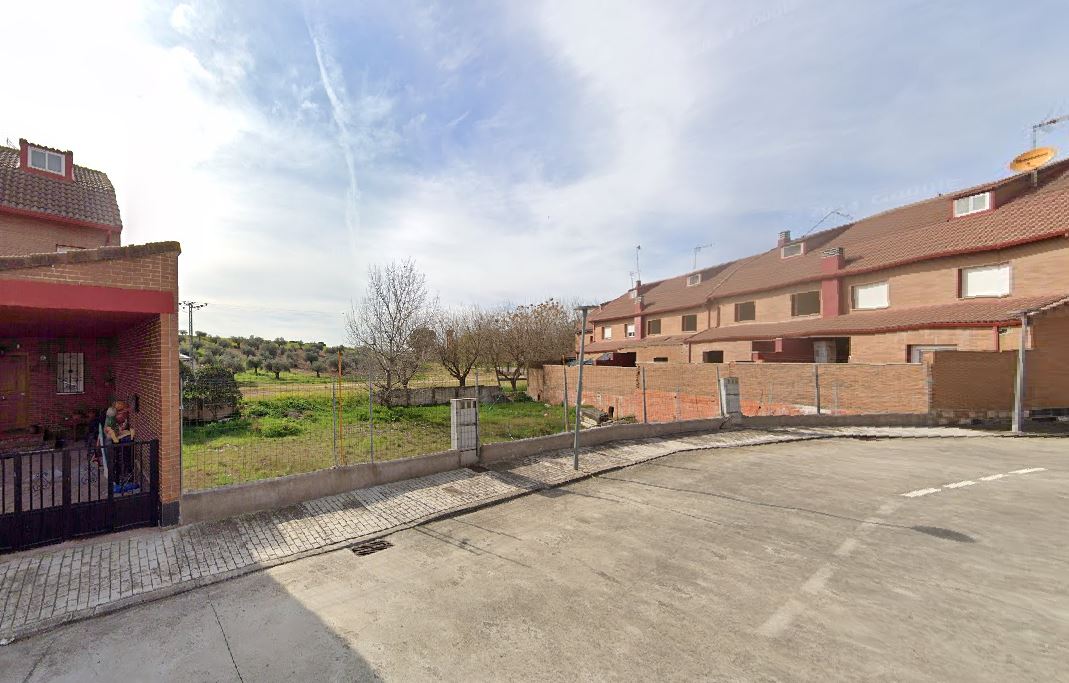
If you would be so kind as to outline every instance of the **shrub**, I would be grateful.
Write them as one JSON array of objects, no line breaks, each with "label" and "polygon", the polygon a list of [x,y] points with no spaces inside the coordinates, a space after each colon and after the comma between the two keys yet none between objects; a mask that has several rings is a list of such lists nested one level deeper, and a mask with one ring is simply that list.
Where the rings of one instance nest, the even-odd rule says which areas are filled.
[{"label": "shrub", "polygon": [[303,431],[301,425],[294,421],[287,418],[278,418],[266,417],[259,420],[257,429],[261,435],[266,438],[279,438],[300,435]]}]

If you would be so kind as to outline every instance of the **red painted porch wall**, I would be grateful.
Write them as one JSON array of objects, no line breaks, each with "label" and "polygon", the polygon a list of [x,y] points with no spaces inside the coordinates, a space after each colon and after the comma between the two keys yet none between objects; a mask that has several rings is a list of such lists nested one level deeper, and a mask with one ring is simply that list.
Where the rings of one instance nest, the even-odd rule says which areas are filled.
[{"label": "red painted porch wall", "polygon": [[[75,411],[84,408],[106,409],[115,384],[107,382],[114,374],[114,338],[59,338],[55,339],[37,338],[20,338],[4,341],[10,348],[15,342],[20,345],[19,351],[28,353],[29,381],[29,424],[51,429],[61,426],[73,426],[78,420],[74,418]],[[66,352],[84,354],[84,392],[80,394],[57,394],[57,381],[56,354]]]}]

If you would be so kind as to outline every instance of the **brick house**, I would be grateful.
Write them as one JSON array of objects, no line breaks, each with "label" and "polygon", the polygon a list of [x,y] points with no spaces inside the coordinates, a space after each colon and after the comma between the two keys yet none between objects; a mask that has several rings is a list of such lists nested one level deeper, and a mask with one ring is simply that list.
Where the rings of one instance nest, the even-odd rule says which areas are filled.
[{"label": "brick house", "polygon": [[[21,141],[18,149],[0,147],[0,459],[0,550],[118,528],[146,517],[131,513],[133,502],[116,502],[110,483],[92,493],[85,464],[91,455],[72,450],[87,443],[86,433],[93,410],[103,410],[116,399],[128,402],[137,440],[151,456],[153,500],[139,503],[154,523],[177,524],[181,486],[177,298],[178,242],[125,246],[121,244],[122,225],[113,185],[104,173],[74,165],[72,153]],[[107,510],[91,507],[105,498],[111,505]],[[52,513],[61,507],[67,508],[64,520]],[[74,464],[57,465],[57,453]],[[85,521],[93,514],[100,514],[100,524]],[[16,523],[11,516],[18,512],[23,516]]]},{"label": "brick house", "polygon": [[[586,347],[588,353],[634,354],[636,362],[696,363],[735,362],[918,363],[926,353],[939,350],[1002,351],[1017,349],[1022,315],[1059,306],[1069,295],[1069,160],[1043,167],[1035,178],[1022,174],[904,206],[828,230],[795,238],[783,231],[767,252],[652,283],[642,283],[592,312]],[[1065,348],[1066,342],[1057,335],[1040,335],[1040,326],[1062,324],[1047,312],[1034,318],[1037,327],[1028,344],[1042,337]]]}]

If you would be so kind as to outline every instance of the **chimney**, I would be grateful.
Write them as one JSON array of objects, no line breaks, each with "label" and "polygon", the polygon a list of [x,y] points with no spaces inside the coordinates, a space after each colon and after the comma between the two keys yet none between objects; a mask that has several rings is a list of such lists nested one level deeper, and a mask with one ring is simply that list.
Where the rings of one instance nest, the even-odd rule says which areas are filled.
[{"label": "chimney", "polygon": [[791,234],[789,230],[779,232],[778,241],[777,246],[781,248],[791,241]]},{"label": "chimney", "polygon": [[824,278],[821,283],[822,317],[835,317],[845,312],[842,291],[842,281],[839,273],[845,265],[845,250],[841,247],[835,247],[822,250],[821,269]]},{"label": "chimney", "polygon": [[823,250],[821,265],[823,273],[830,274],[834,273],[842,269],[845,263],[845,252],[843,247],[834,247]]}]

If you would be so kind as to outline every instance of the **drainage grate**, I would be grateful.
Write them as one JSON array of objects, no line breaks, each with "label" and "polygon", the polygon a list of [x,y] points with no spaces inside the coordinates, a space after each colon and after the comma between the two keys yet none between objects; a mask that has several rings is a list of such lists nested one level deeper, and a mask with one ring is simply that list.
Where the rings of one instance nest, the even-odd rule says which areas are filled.
[{"label": "drainage grate", "polygon": [[377,539],[355,545],[350,547],[350,551],[359,556],[365,556],[392,547],[392,543],[384,539]]}]

